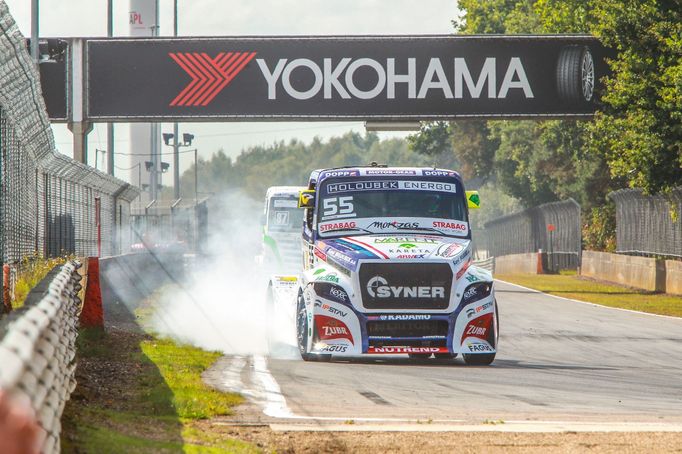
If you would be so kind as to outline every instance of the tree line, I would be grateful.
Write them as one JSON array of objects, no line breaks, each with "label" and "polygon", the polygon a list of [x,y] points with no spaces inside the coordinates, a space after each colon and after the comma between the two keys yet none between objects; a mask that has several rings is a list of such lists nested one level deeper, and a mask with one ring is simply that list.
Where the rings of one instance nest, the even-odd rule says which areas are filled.
[{"label": "tree line", "polygon": [[679,1],[653,0],[459,0],[458,5],[463,14],[452,21],[455,31],[462,34],[530,34],[587,33],[598,37],[604,45],[615,50],[615,57],[607,61],[613,73],[604,80],[605,90],[601,97],[601,106],[593,120],[509,121],[470,120],[424,123],[419,133],[409,138],[410,148],[424,155],[450,150],[461,164],[460,169],[465,178],[478,181],[491,200],[506,200],[506,205],[515,206],[505,197],[510,196],[525,207],[572,197],[581,204],[585,218],[584,236],[588,247],[605,250],[613,246],[614,210],[606,196],[613,190],[628,187],[642,188],[647,193],[665,193],[682,184],[682,10]]}]

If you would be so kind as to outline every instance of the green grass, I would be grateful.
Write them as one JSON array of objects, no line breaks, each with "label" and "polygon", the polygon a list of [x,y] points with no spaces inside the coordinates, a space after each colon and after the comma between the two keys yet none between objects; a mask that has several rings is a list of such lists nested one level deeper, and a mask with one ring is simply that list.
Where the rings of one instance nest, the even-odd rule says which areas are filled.
[{"label": "green grass", "polygon": [[[236,394],[222,393],[207,387],[201,380],[201,374],[222,355],[219,353],[206,351],[186,345],[179,345],[169,339],[155,339],[142,342],[141,346],[142,354],[156,365],[163,379],[163,384],[155,387],[154,376],[144,382],[148,385],[143,388],[143,397],[156,408],[160,408],[164,405],[170,405],[180,418],[197,419],[204,419],[212,417],[233,414],[230,408],[243,402],[243,398]],[[171,389],[173,396],[170,402],[166,400],[166,387]]]},{"label": "green grass", "polygon": [[663,315],[682,317],[682,297],[635,290],[620,286],[607,284],[579,277],[572,273],[555,275],[495,275],[495,278],[527,287],[550,294],[611,307],[621,308]]},{"label": "green grass", "polygon": [[85,427],[82,432],[85,441],[79,446],[79,451],[91,453],[116,454],[123,453],[132,454],[163,453],[204,453],[208,454],[231,453],[239,453],[250,454],[259,452],[255,447],[241,441],[230,439],[223,440],[208,436],[203,432],[189,428],[183,432],[184,437],[193,442],[185,441],[162,441],[136,436],[128,435],[102,427]]},{"label": "green grass", "polygon": [[109,330],[91,330],[80,330],[78,340],[79,386],[66,407],[63,419],[62,448],[64,452],[123,453],[234,453],[254,453],[260,451],[254,445],[211,431],[210,418],[233,414],[233,407],[243,402],[243,398],[237,394],[219,392],[205,385],[201,379],[201,373],[211,366],[221,355],[152,335]]},{"label": "green grass", "polygon": [[57,257],[48,259],[38,255],[25,257],[17,267],[17,271],[16,280],[12,302],[12,307],[15,309],[22,307],[28,294],[54,267],[65,263],[75,257]]}]

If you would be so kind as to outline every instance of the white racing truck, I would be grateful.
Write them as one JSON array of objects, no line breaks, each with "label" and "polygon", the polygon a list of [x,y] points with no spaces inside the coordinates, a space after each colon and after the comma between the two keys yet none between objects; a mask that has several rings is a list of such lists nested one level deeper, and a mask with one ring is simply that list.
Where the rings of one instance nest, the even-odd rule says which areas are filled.
[{"label": "white racing truck", "polygon": [[468,209],[478,207],[478,194],[474,191],[466,192],[459,174],[453,171],[428,168],[396,168],[373,165],[365,167],[340,168],[314,171],[311,175],[308,188],[300,194],[299,206],[306,209],[303,224],[304,272],[293,282],[270,282],[274,292],[280,286],[295,290],[297,348],[304,360],[327,360],[334,356],[349,356],[373,354],[407,354],[414,358],[453,358],[461,353],[466,364],[488,365],[494,360],[498,339],[498,321],[492,274],[472,264],[471,234],[468,221]]},{"label": "white racing truck", "polygon": [[273,354],[281,350],[280,344],[292,343],[290,337],[277,328],[281,324],[290,324],[296,319],[291,301],[295,300],[298,278],[303,268],[303,256],[301,242],[301,230],[304,210],[298,207],[299,193],[306,187],[292,186],[275,186],[267,189],[264,207],[261,221],[263,230],[262,234],[261,253],[255,258],[270,283],[267,290],[265,313],[269,352]]}]

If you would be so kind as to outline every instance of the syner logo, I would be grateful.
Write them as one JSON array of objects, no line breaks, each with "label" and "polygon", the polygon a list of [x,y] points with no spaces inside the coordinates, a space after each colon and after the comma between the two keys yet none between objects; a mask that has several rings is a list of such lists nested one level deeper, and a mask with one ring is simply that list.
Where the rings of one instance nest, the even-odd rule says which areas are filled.
[{"label": "syner logo", "polygon": [[[256,59],[268,87],[268,99],[278,99],[278,85],[292,98],[302,100],[310,99],[322,92],[324,99],[330,99],[337,96],[343,99],[373,99],[379,97],[387,99],[395,99],[396,85],[403,84],[407,85],[408,99],[423,99],[433,91],[437,92],[446,99],[459,99],[464,97],[466,92],[472,98],[504,99],[514,89],[522,90],[524,97],[533,99],[534,95],[520,57],[511,57],[508,62],[504,62],[506,68],[503,74],[498,74],[496,57],[486,58],[475,80],[464,57],[443,62],[440,58],[431,58],[425,70],[423,78],[417,79],[417,58],[407,58],[407,72],[396,73],[396,58],[387,58],[385,62],[367,58],[354,59],[346,57],[334,62],[329,58],[324,58],[322,64],[306,58],[288,59],[281,59],[272,67],[263,59]],[[369,70],[376,73],[376,86],[364,90],[357,87],[355,73],[362,67],[363,72]],[[314,77],[311,87],[293,87],[292,82],[292,73],[298,72],[309,71]]]},{"label": "syner logo", "polygon": [[433,287],[427,286],[389,286],[387,280],[380,276],[375,276],[368,281],[366,289],[370,297],[375,298],[445,298],[445,288],[440,286]]}]

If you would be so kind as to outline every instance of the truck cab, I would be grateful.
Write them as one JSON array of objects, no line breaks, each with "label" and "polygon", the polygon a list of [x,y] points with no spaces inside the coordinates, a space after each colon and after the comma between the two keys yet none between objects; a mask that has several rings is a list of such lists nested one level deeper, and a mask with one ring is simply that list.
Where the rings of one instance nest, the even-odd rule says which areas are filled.
[{"label": "truck cab", "polygon": [[303,256],[301,246],[301,225],[303,217],[303,210],[298,207],[298,200],[300,191],[306,188],[297,186],[274,186],[267,189],[262,217],[263,232],[261,250],[260,255],[255,258],[269,273],[290,274],[297,274],[301,271],[303,264]]}]

